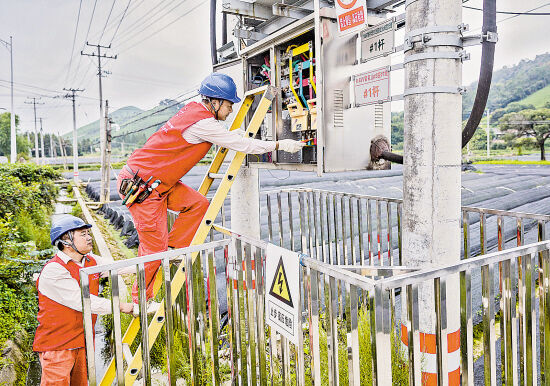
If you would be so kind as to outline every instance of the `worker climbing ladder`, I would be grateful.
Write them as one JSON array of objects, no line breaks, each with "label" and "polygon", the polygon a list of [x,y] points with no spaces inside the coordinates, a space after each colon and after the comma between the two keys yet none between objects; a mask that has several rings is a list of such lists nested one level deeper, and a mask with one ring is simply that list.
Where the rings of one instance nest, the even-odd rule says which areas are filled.
[{"label": "worker climbing ladder", "polygon": [[[235,179],[246,155],[242,152],[236,152],[224,174],[219,173],[222,165],[229,151],[227,148],[220,148],[213,160],[198,190],[202,195],[206,196],[215,179],[222,179],[193,238],[190,245],[198,245],[204,243]],[[253,103],[256,96],[261,95],[258,105],[247,127],[244,135],[248,137],[254,137],[259,129],[275,95],[274,87],[268,85],[247,92],[241,105],[231,125],[230,130],[236,130],[241,127]],[[128,385],[134,383],[143,365],[142,354],[142,345],[139,345],[136,351],[131,358],[126,358],[128,366],[124,376],[124,383]],[[164,300],[162,300],[159,308],[148,327],[148,343],[151,348],[157,338],[166,319]],[[186,259],[183,259],[171,281],[171,303],[177,297],[186,282]],[[122,338],[122,344],[131,346],[139,332],[140,326],[140,317],[134,317]],[[117,373],[114,359],[112,359],[100,385],[112,385]],[[163,281],[163,271],[159,269],[156,275],[153,290],[154,297],[159,291]],[[198,253],[194,253],[191,260],[194,272]]]}]

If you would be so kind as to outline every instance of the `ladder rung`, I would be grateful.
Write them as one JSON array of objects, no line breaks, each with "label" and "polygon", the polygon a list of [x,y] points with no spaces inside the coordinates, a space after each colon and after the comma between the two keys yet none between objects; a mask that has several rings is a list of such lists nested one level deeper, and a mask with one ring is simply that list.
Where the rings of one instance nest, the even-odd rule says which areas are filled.
[{"label": "ladder rung", "polygon": [[256,95],[262,93],[269,87],[270,87],[269,85],[265,85],[245,92],[244,97],[246,97],[252,95]]},{"label": "ladder rung", "polygon": [[209,172],[208,174],[209,178],[216,179],[222,179],[224,178],[224,174],[220,173],[215,173]]}]

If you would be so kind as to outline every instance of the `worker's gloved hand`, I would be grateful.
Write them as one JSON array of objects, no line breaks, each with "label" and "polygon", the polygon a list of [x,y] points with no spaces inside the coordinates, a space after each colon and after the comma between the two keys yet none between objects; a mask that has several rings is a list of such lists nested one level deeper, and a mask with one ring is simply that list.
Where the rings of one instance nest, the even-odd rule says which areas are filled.
[{"label": "worker's gloved hand", "polygon": [[302,142],[289,139],[278,140],[278,150],[280,150],[291,153],[295,153],[301,150],[305,145],[306,144]]}]

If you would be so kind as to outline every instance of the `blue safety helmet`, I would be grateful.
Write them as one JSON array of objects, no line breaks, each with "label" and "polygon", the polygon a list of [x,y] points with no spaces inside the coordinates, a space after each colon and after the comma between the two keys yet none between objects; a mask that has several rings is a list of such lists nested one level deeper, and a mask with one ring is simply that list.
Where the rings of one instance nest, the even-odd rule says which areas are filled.
[{"label": "blue safety helmet", "polygon": [[226,100],[235,103],[241,102],[239,97],[238,99],[236,84],[230,76],[220,73],[212,73],[202,81],[198,92],[202,95],[210,98]]},{"label": "blue safety helmet", "polygon": [[77,217],[71,215],[67,215],[60,218],[53,223],[50,232],[51,244],[55,246],[60,237],[67,232],[73,230],[86,228],[90,228],[93,226],[86,223],[81,219]]}]

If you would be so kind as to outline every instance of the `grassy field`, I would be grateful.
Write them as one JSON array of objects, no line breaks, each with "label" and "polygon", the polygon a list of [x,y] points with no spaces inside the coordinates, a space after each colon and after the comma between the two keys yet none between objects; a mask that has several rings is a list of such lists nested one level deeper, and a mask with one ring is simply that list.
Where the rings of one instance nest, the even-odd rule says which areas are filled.
[{"label": "grassy field", "polygon": [[550,85],[542,89],[541,89],[525,98],[523,100],[519,101],[519,103],[526,104],[531,104],[535,106],[536,108],[540,108],[543,107],[546,102],[550,102]]},{"label": "grassy field", "polygon": [[550,161],[530,161],[510,160],[506,160],[503,159],[499,160],[481,160],[475,161],[472,163],[477,164],[484,164],[505,165],[550,165]]}]

